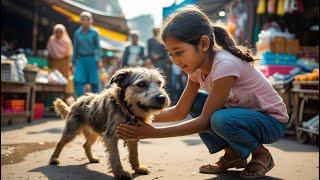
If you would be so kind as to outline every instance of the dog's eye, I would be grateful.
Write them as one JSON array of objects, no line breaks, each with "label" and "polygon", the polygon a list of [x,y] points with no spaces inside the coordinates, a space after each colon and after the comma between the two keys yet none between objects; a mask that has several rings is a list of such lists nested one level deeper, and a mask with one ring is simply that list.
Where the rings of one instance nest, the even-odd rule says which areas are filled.
[{"label": "dog's eye", "polygon": [[156,83],[159,87],[163,84],[162,83],[161,81],[157,81]]},{"label": "dog's eye", "polygon": [[142,88],[146,87],[146,83],[144,82],[140,82],[136,85],[141,88]]}]

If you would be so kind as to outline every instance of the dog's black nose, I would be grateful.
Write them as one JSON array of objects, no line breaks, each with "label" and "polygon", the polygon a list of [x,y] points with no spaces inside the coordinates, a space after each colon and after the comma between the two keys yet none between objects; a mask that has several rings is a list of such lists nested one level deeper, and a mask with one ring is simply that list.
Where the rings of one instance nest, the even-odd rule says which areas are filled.
[{"label": "dog's black nose", "polygon": [[156,102],[160,104],[164,104],[166,99],[166,97],[162,94],[160,94],[155,97]]}]

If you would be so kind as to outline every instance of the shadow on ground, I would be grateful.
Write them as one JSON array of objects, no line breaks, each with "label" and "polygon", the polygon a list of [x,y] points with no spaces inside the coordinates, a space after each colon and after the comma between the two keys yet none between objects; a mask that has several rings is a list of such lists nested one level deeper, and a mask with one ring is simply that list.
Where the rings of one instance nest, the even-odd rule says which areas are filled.
[{"label": "shadow on ground", "polygon": [[27,134],[35,134],[48,133],[61,134],[62,132],[62,128],[53,128],[49,129],[46,129],[42,131],[27,132]]},{"label": "shadow on ground", "polygon": [[29,123],[25,123],[16,125],[12,125],[6,126],[1,127],[1,132],[5,132],[7,131],[20,129],[31,126],[37,125],[43,123],[45,123],[49,121],[57,120],[57,118],[46,118],[44,119],[33,121]]},{"label": "shadow on ground", "polygon": [[275,148],[282,149],[280,150],[291,152],[319,152],[319,146],[315,144],[310,143],[302,145],[297,141],[295,136],[286,136],[281,139],[282,140],[271,144],[269,145]]},{"label": "shadow on ground", "polygon": [[[239,173],[242,171],[230,170],[228,172],[221,174],[216,175],[216,177],[205,179],[206,180],[235,180],[244,179],[239,177]],[[256,179],[263,180],[283,180],[281,179],[270,176],[263,176],[265,177],[258,178]]]},{"label": "shadow on ground", "polygon": [[[112,180],[115,178],[114,177],[102,172],[97,171],[88,169],[87,165],[91,163],[86,163],[84,164],[76,165],[58,166],[52,165],[48,165],[36,168],[28,171],[31,172],[39,172],[46,176],[47,178],[51,180],[59,179],[67,179],[86,180],[90,179],[99,180]],[[133,173],[132,176],[133,179],[142,175],[140,175]],[[106,171],[107,173],[107,169],[106,167]]]},{"label": "shadow on ground", "polygon": [[199,145],[199,144],[203,144],[202,140],[200,139],[186,139],[188,140],[183,140],[183,142],[190,146]]},{"label": "shadow on ground", "polygon": [[30,172],[40,172],[44,175],[49,179],[72,179],[83,180],[87,179],[102,180],[112,180],[113,178],[114,177],[108,175],[105,173],[100,172],[88,169],[87,166],[88,163],[84,164],[78,165],[76,165],[58,166],[48,165],[36,168],[29,171]]}]

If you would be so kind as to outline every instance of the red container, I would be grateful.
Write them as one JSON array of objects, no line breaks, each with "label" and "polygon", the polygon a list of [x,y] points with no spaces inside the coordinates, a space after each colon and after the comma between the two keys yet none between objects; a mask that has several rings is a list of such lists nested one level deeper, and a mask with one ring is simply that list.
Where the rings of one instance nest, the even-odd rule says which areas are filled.
[{"label": "red container", "polygon": [[37,120],[41,119],[43,117],[44,105],[43,103],[37,103],[35,104],[34,113],[34,119]]},{"label": "red container", "polygon": [[4,111],[7,112],[25,112],[25,100],[5,100],[4,103]]},{"label": "red container", "polygon": [[278,65],[263,65],[259,66],[259,68],[263,74],[267,77],[268,77],[276,73],[285,74],[289,74],[292,69],[293,71],[294,67],[294,66]]}]

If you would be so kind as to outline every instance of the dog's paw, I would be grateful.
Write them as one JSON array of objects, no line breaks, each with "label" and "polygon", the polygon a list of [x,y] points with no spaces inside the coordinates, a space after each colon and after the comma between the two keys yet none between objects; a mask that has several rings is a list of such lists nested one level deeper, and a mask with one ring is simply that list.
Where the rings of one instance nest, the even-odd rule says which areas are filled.
[{"label": "dog's paw", "polygon": [[50,161],[50,165],[56,165],[60,163],[58,159],[51,159]]},{"label": "dog's paw", "polygon": [[93,159],[89,160],[91,164],[92,163],[99,163],[99,159],[95,158],[91,158]]},{"label": "dog's paw", "polygon": [[125,171],[124,172],[118,175],[115,175],[114,179],[117,180],[131,180],[132,178],[131,174]]},{"label": "dog's paw", "polygon": [[151,172],[145,167],[141,166],[139,168],[135,170],[136,175],[137,174],[143,175],[147,175]]}]

